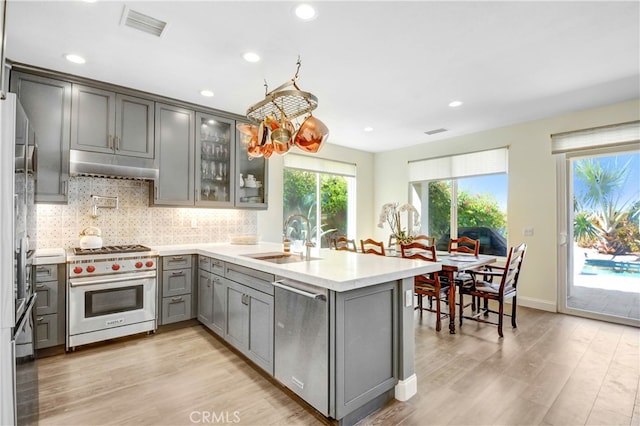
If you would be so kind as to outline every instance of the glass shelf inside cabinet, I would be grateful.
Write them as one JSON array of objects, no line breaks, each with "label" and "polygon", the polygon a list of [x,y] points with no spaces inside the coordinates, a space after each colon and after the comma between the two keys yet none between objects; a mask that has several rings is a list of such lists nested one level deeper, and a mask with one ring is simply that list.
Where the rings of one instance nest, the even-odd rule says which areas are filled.
[{"label": "glass shelf inside cabinet", "polygon": [[[236,172],[236,204],[248,207],[253,207],[260,208],[266,206],[267,182],[266,183],[267,171],[267,161],[263,157],[255,158],[249,158],[247,151],[247,145],[241,142],[237,144],[238,154]],[[237,140],[241,141],[241,137],[237,136]]]},{"label": "glass shelf inside cabinet", "polygon": [[232,156],[231,142],[234,129],[232,120],[219,119],[205,114],[199,114],[200,129],[199,142],[199,164],[195,165],[199,168],[200,202],[221,202],[232,203],[231,176],[233,170],[231,162]]}]

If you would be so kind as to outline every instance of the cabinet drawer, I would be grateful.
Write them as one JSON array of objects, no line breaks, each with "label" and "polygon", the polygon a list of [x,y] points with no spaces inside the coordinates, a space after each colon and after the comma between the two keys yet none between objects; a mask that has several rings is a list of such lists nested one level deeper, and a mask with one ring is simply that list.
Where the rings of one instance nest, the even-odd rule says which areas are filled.
[{"label": "cabinet drawer", "polygon": [[192,255],[177,255],[175,256],[167,256],[163,257],[163,270],[186,268],[191,268],[192,264]]},{"label": "cabinet drawer", "polygon": [[35,266],[35,281],[37,282],[57,280],[58,266],[57,264],[52,264],[48,265],[39,265]]},{"label": "cabinet drawer", "polygon": [[174,296],[178,295],[189,294],[192,292],[192,284],[191,269],[180,269],[176,270],[167,270],[163,271],[162,283],[163,289],[162,297]]},{"label": "cabinet drawer", "polygon": [[211,263],[212,259],[208,257],[204,256],[198,256],[199,269],[209,272],[211,271]]},{"label": "cabinet drawer", "polygon": [[58,312],[58,281],[49,281],[47,282],[36,282],[36,289],[37,296],[36,300],[36,315],[54,314]]},{"label": "cabinet drawer", "polygon": [[191,319],[192,305],[191,295],[190,294],[163,298],[162,320],[162,324],[167,324]]},{"label": "cabinet drawer", "polygon": [[225,272],[225,264],[223,261],[216,259],[210,259],[211,263],[211,267],[210,272],[220,276],[224,276]]},{"label": "cabinet drawer", "polygon": [[225,264],[225,277],[236,282],[247,286],[259,291],[272,295],[274,294],[274,288],[272,283],[275,279],[274,275],[242,266],[233,264]]},{"label": "cabinet drawer", "polygon": [[35,327],[36,345],[36,349],[41,349],[58,345],[64,343],[59,340],[58,331],[58,314],[49,314],[47,315],[36,316]]}]

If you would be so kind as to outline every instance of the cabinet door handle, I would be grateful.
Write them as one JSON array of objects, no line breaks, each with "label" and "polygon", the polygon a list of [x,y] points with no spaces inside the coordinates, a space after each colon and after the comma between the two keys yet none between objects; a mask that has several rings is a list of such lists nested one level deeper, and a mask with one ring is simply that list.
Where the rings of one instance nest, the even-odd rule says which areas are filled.
[{"label": "cabinet door handle", "polygon": [[41,288],[45,288],[45,285],[43,284],[36,284],[36,288],[41,289]]},{"label": "cabinet door handle", "polygon": [[249,295],[245,294],[243,294],[242,297],[241,302],[242,300],[242,304],[247,305],[249,305]]},{"label": "cabinet door handle", "polygon": [[178,302],[183,300],[183,297],[181,296],[177,297],[173,297],[171,298],[172,302]]},{"label": "cabinet door handle", "polygon": [[37,273],[47,272],[48,270],[47,268],[43,267],[37,267],[36,270]]},{"label": "cabinet door handle", "polygon": [[184,257],[182,256],[174,256],[170,259],[173,261],[180,261],[184,260]]},{"label": "cabinet door handle", "polygon": [[170,275],[175,276],[182,276],[184,275],[184,271],[175,271]]},{"label": "cabinet door handle", "polygon": [[39,317],[35,320],[38,322],[42,322],[44,319],[43,317]]},{"label": "cabinet door handle", "polygon": [[108,135],[108,147],[109,149],[113,149],[114,146],[113,141],[113,137],[112,135]]},{"label": "cabinet door handle", "polygon": [[115,150],[118,151],[120,150],[120,138],[117,136],[115,136]]},{"label": "cabinet door handle", "polygon": [[61,191],[62,195],[67,195],[67,182],[68,181],[64,180],[60,182],[61,187]]}]

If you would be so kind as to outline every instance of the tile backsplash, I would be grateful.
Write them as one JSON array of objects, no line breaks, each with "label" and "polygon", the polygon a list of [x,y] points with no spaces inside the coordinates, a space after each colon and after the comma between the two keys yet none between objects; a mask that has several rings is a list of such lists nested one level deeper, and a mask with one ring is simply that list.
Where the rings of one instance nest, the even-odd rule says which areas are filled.
[{"label": "tile backsplash", "polygon": [[[30,242],[37,248],[79,247],[79,233],[88,226],[96,226],[102,230],[103,245],[134,244],[159,245],[192,243],[227,242],[232,235],[249,234],[257,234],[257,212],[248,210],[218,209],[200,209],[149,207],[149,186],[147,182],[130,180],[90,177],[71,177],[68,186],[68,205],[37,204],[37,229],[35,241]],[[98,208],[98,217],[92,218],[93,195],[119,198],[119,208]],[[100,201],[99,206],[107,206],[114,204]]]}]

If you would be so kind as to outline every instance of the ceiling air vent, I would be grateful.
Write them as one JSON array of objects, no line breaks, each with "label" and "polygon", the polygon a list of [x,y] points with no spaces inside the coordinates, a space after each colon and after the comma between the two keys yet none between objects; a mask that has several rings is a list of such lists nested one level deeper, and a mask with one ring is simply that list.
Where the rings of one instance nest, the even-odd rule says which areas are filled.
[{"label": "ceiling air vent", "polygon": [[167,23],[152,17],[128,8],[125,6],[121,23],[121,25],[127,26],[135,29],[155,36],[160,37],[167,25]]},{"label": "ceiling air vent", "polygon": [[445,132],[448,130],[444,128],[440,128],[431,130],[423,132],[428,135],[432,135],[440,133]]}]

